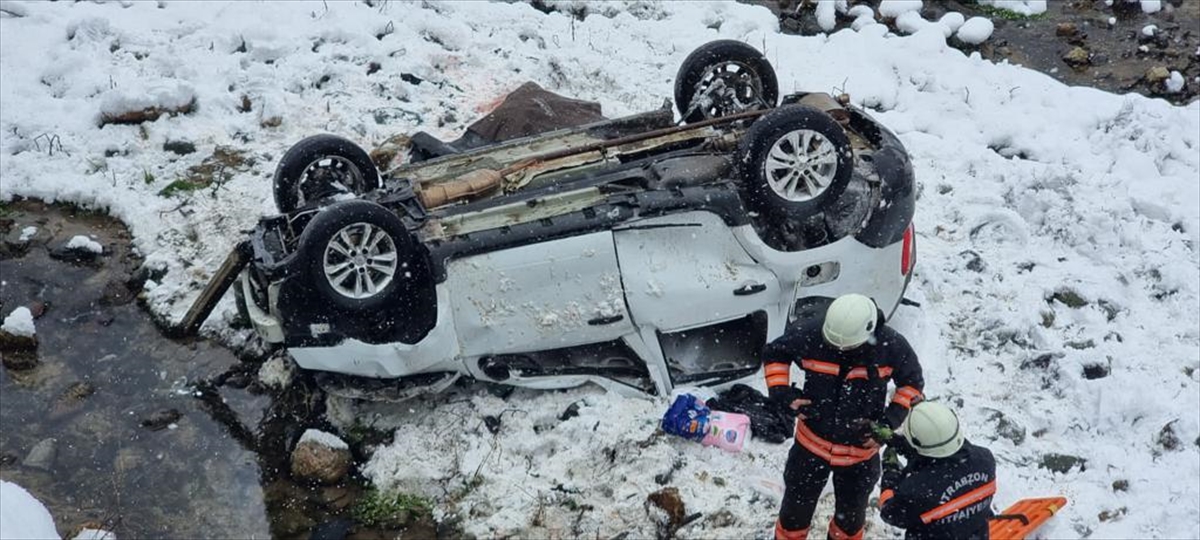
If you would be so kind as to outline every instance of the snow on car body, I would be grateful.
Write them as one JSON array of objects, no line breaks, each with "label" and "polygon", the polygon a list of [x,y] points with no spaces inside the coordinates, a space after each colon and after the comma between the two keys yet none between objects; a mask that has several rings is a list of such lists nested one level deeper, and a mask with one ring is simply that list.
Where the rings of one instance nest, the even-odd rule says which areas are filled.
[{"label": "snow on car body", "polygon": [[914,203],[912,168],[898,139],[861,110],[822,94],[797,93],[784,97],[777,108],[774,72],[757,51],[739,42],[717,41],[699,49],[683,63],[675,94],[685,125],[675,126],[670,108],[462,150],[434,142],[436,157],[387,170],[381,180],[363,151],[344,139],[323,135],[300,142],[282,158],[276,177],[276,202],[284,214],[262,220],[251,238],[250,264],[236,287],[249,319],[265,341],[285,345],[300,367],[328,373],[322,380],[331,388],[386,390],[396,397],[447,385],[461,376],[528,387],[559,388],[594,382],[610,388],[663,395],[676,386],[730,383],[757,373],[761,345],[782,334],[791,317],[812,316],[821,300],[852,292],[868,294],[890,317],[908,284],[915,255],[911,225]]}]

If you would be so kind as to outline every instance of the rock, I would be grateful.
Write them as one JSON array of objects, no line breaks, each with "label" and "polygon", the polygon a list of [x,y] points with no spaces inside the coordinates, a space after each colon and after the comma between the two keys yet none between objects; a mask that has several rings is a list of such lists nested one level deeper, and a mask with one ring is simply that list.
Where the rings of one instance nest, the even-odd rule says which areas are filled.
[{"label": "rock", "polygon": [[1110,368],[1106,365],[1097,363],[1092,364],[1086,364],[1083,368],[1083,377],[1088,380],[1093,380],[1103,378],[1108,376],[1110,372]]},{"label": "rock", "polygon": [[172,152],[178,155],[187,155],[196,152],[196,148],[193,143],[186,141],[165,141],[162,148],[165,151]]},{"label": "rock", "polygon": [[1059,23],[1056,28],[1056,36],[1063,37],[1072,37],[1078,34],[1078,28],[1076,24],[1069,22],[1062,23]]},{"label": "rock", "polygon": [[292,360],[285,354],[276,354],[263,363],[258,372],[258,379],[262,384],[268,388],[280,390],[287,388],[291,384],[295,371]]},{"label": "rock", "polygon": [[1119,479],[1121,480],[1115,480],[1112,484],[1112,490],[1115,492],[1127,492],[1129,488],[1129,480]]},{"label": "rock", "polygon": [[667,523],[672,529],[678,527],[683,521],[686,516],[686,508],[680,496],[677,488],[673,487],[666,487],[647,496],[647,503],[662,510],[665,514],[667,519]]},{"label": "rock", "polygon": [[307,429],[291,454],[291,471],[293,476],[299,479],[312,480],[327,484],[337,483],[350,471],[351,457],[348,445],[335,435],[314,429]]},{"label": "rock", "polygon": [[1069,288],[1061,288],[1051,295],[1050,300],[1059,302],[1073,309],[1081,308],[1086,306],[1090,303],[1075,291]]},{"label": "rock", "polygon": [[350,506],[355,500],[354,494],[348,488],[340,486],[327,486],[320,491],[321,502],[331,509],[336,511],[340,511]]},{"label": "rock", "polygon": [[1100,522],[1116,521],[1123,517],[1127,512],[1127,507],[1121,507],[1115,510],[1104,510],[1099,513],[1097,517]]},{"label": "rock", "polygon": [[708,515],[705,520],[709,527],[716,528],[721,528],[732,527],[738,523],[738,519],[732,512],[727,509],[721,509]]},{"label": "rock", "polygon": [[48,308],[47,303],[40,301],[31,301],[28,307],[31,313],[31,315],[35,320],[43,316]]},{"label": "rock", "polygon": [[571,403],[559,416],[558,419],[561,421],[565,421],[575,417],[579,417],[580,403],[579,401]]},{"label": "rock", "polygon": [[17,463],[19,460],[19,456],[9,453],[0,453],[0,467],[5,467]]},{"label": "rock", "polygon": [[158,411],[141,420],[140,425],[152,431],[158,431],[166,428],[180,419],[183,415],[176,409],[172,408]]},{"label": "rock", "polygon": [[132,293],[123,279],[115,278],[106,283],[100,302],[104,306],[118,306],[130,303],[134,298],[134,294]]},{"label": "rock", "polygon": [[51,258],[67,262],[81,264],[93,262],[100,256],[102,252],[70,242],[58,246],[50,250],[49,254]]},{"label": "rock", "polygon": [[1078,464],[1080,472],[1086,470],[1086,459],[1080,457],[1054,453],[1044,455],[1039,463],[1039,467],[1058,473],[1068,473]]},{"label": "rock", "polygon": [[1170,78],[1170,72],[1167,68],[1160,66],[1149,68],[1145,74],[1146,82],[1151,85],[1157,85],[1161,84],[1169,78]]},{"label": "rock", "polygon": [[500,429],[501,425],[501,420],[496,416],[490,415],[486,415],[483,419],[485,426],[490,433],[494,435],[498,433]]},{"label": "rock", "polygon": [[996,422],[996,434],[1000,437],[1010,440],[1015,445],[1019,445],[1023,443],[1026,438],[1026,428],[1018,423],[1010,419],[1002,412],[998,410],[991,410],[990,419]]},{"label": "rock", "polygon": [[1089,50],[1078,46],[1071,49],[1067,54],[1062,57],[1063,61],[1069,65],[1077,68],[1089,65],[1091,56]]},{"label": "rock", "polygon": [[[15,335],[4,330],[0,330],[0,352],[8,352],[12,353],[29,352],[36,350],[37,346],[37,340],[36,335],[31,336]],[[21,367],[19,359],[14,355],[9,355],[5,354],[3,362],[5,366],[11,369],[27,369],[33,365]],[[10,365],[10,363],[17,363],[17,365]],[[36,363],[36,356],[34,360]]]},{"label": "rock", "polygon": [[52,418],[58,418],[74,412],[78,410],[84,400],[95,392],[95,388],[91,383],[80,381],[72,384],[65,389],[54,401],[51,406],[49,416]]},{"label": "rock", "polygon": [[1174,421],[1170,421],[1160,431],[1155,440],[1155,442],[1165,450],[1170,451],[1179,450],[1183,444],[1173,428]]},{"label": "rock", "polygon": [[57,441],[53,438],[47,438],[37,443],[30,451],[21,464],[26,467],[49,471],[53,468],[57,453]]}]

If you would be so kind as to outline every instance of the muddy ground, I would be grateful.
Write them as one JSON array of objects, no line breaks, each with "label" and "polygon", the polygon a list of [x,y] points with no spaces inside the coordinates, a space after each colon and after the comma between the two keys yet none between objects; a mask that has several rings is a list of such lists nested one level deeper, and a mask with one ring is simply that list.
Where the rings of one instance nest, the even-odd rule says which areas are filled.
[{"label": "muddy ground", "polygon": [[[1094,87],[1116,93],[1132,92],[1167,100],[1176,104],[1188,104],[1200,93],[1200,9],[1200,0],[1163,0],[1161,12],[1145,14],[1137,1],[1114,0],[1111,6],[1103,0],[1049,0],[1046,13],[1030,17],[981,5],[970,0],[925,1],[922,16],[928,20],[937,20],[947,12],[956,11],[967,17],[982,16],[990,18],[996,27],[993,36],[976,48],[951,38],[948,43],[966,52],[978,51],[984,58],[997,62],[1006,60],[1044,73],[1068,85]],[[816,21],[812,0],[741,0],[747,3],[766,6],[780,17],[781,29],[786,33],[809,35],[823,33]],[[1171,71],[1179,71],[1187,84],[1180,93],[1167,93],[1163,77]],[[836,31],[849,27],[852,20],[839,17]],[[850,4],[865,4],[877,9],[879,1],[850,0]],[[1153,24],[1158,28],[1153,36],[1144,35],[1143,28]]]},{"label": "muddy ground", "polygon": [[[378,530],[355,523],[352,513],[366,482],[356,474],[333,486],[317,486],[294,480],[289,473],[290,451],[305,428],[324,428],[322,395],[304,378],[299,378],[285,391],[269,391],[255,377],[262,358],[239,358],[223,346],[201,339],[169,340],[136,299],[146,275],[139,275],[140,260],[131,250],[129,233],[122,224],[105,215],[32,201],[0,204],[0,311],[4,316],[23,305],[36,315],[37,350],[20,352],[0,343],[0,478],[24,486],[50,508],[59,532],[70,537],[84,526],[112,531],[120,538],[393,538],[402,530]],[[62,248],[75,235],[86,235],[103,246],[103,253],[93,258]],[[408,523],[408,533],[433,537],[433,523],[427,516]],[[37,227],[36,234],[21,235],[28,227]]]}]

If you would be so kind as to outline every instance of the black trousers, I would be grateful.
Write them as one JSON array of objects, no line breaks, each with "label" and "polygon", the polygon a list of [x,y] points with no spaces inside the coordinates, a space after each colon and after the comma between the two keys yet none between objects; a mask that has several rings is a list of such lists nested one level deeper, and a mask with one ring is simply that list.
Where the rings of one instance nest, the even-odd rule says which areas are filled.
[{"label": "black trousers", "polygon": [[880,458],[878,454],[863,462],[845,467],[832,467],[826,461],[810,452],[801,445],[794,443],[789,455],[784,472],[785,491],[779,515],[780,522],[786,530],[806,529],[810,526],[819,497],[832,471],[835,497],[835,520],[839,528],[852,535],[861,530],[865,523],[869,495],[881,476]]}]

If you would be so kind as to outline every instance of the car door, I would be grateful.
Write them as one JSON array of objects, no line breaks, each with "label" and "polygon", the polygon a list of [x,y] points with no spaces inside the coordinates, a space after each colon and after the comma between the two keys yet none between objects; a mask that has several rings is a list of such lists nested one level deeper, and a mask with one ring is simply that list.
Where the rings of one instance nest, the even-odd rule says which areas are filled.
[{"label": "car door", "polygon": [[636,221],[614,231],[617,255],[625,286],[625,292],[631,314],[639,326],[651,326],[663,332],[677,331],[711,325],[744,317],[760,310],[774,313],[783,296],[776,276],[753,260],[741,246],[721,218],[713,213],[697,211]]},{"label": "car door", "polygon": [[457,259],[447,264],[447,285],[450,290],[456,328],[464,355],[468,356],[539,351],[614,340],[632,331],[633,327],[625,301],[612,233],[605,231],[531,244]]}]

